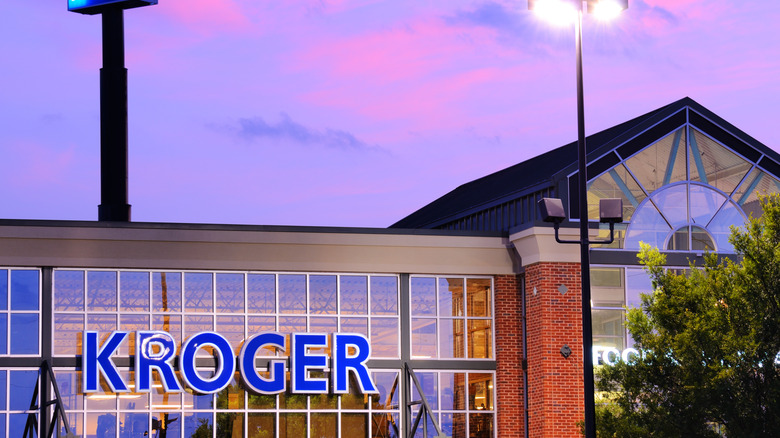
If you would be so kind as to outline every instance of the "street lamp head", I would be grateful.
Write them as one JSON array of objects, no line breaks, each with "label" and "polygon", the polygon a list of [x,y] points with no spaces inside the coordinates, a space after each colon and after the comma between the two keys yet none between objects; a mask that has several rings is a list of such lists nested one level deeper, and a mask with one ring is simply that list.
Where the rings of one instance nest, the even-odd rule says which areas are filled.
[{"label": "street lamp head", "polygon": [[618,223],[623,222],[623,210],[622,199],[618,198],[603,198],[599,200],[600,223]]},{"label": "street lamp head", "polygon": [[623,10],[628,9],[628,0],[587,0],[587,9],[588,13],[593,14],[598,20],[607,21],[617,18]]}]

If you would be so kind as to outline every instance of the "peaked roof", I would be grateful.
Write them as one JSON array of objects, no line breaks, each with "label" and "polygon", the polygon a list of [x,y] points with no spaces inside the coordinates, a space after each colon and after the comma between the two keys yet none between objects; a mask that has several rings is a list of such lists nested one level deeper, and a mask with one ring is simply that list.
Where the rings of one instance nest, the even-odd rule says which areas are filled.
[{"label": "peaked roof", "polygon": [[[546,188],[553,188],[558,179],[577,170],[577,145],[576,141],[462,185],[393,224],[389,228],[433,228],[477,212]],[[639,135],[649,131],[665,129],[667,125],[680,125],[687,122],[687,116],[682,110],[690,108],[700,115],[701,123],[711,125],[709,130],[719,130],[731,137],[735,137],[751,147],[755,162],[762,156],[768,156],[771,160],[763,160],[760,164],[780,178],[780,155],[754,139],[708,110],[689,97],[677,101],[615,126],[586,137],[589,177],[594,177],[611,166],[612,151],[616,149],[623,155],[633,150],[632,154],[649,144]]]}]

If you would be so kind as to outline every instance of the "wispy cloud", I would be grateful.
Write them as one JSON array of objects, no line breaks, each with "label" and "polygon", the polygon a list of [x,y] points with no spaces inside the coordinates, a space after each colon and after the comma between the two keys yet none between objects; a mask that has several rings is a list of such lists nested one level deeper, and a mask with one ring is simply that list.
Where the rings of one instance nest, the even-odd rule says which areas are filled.
[{"label": "wispy cloud", "polygon": [[342,130],[327,128],[322,130],[306,126],[292,120],[290,116],[285,113],[280,113],[281,120],[275,123],[270,123],[260,117],[250,118],[243,118],[239,120],[238,136],[248,140],[260,139],[287,140],[303,145],[315,145],[344,150],[358,150],[379,149],[375,146],[372,146],[359,139],[352,134]]}]

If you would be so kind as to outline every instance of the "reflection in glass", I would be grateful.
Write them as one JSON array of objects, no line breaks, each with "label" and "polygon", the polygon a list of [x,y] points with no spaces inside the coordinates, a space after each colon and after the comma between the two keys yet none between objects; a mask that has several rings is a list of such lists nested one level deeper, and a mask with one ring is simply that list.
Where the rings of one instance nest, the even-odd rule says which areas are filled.
[{"label": "reflection in glass", "polygon": [[7,343],[8,335],[7,331],[8,325],[8,315],[4,313],[0,313],[0,354],[8,354],[8,347]]},{"label": "reflection in glass", "polygon": [[245,391],[243,385],[240,384],[240,374],[237,372],[234,378],[227,387],[217,394],[217,409],[244,409],[244,399]]},{"label": "reflection in glass", "polygon": [[6,410],[7,391],[7,372],[9,371],[4,370],[0,370],[0,411]]},{"label": "reflection in glass", "polygon": [[399,408],[398,400],[400,390],[397,372],[372,372],[372,379],[377,387],[379,394],[375,394],[371,395],[372,405],[372,409],[377,410],[390,410]]},{"label": "reflection in glass", "polygon": [[687,176],[686,149],[686,131],[684,127],[672,133],[650,146],[644,149],[626,161],[627,165],[647,192],[651,193],[659,188],[668,184],[685,180]]},{"label": "reflection in glass", "polygon": [[492,284],[490,279],[470,279],[467,279],[467,316],[472,317],[490,317],[492,313],[491,305],[491,298],[492,294],[491,289]]},{"label": "reflection in glass", "polygon": [[367,314],[368,306],[368,279],[364,276],[341,276],[339,280],[340,284],[340,310],[341,314],[358,315],[363,315]]},{"label": "reflection in glass", "polygon": [[279,415],[279,438],[296,438],[305,437],[307,429],[306,414],[300,413],[283,413]]},{"label": "reflection in glass", "polygon": [[118,351],[120,356],[126,357],[135,353],[135,332],[143,330],[149,330],[150,326],[150,316],[147,314],[120,314],[120,329],[126,331],[131,332],[126,341],[120,344]]},{"label": "reflection in glass", "polygon": [[437,357],[437,346],[436,325],[437,323],[435,319],[419,318],[412,318],[412,357],[433,358]]},{"label": "reflection in glass", "polygon": [[[274,332],[276,329],[275,318],[272,316],[248,316],[247,337],[251,336],[258,333]],[[276,355],[275,348],[267,346],[257,352],[257,356],[272,356]]]},{"label": "reflection in glass", "polygon": [[623,202],[623,214],[624,220],[629,221],[638,205],[647,196],[623,165],[618,165],[589,183],[587,193],[589,218],[598,218],[600,200],[606,198],[620,198]]},{"label": "reflection in glass", "polygon": [[213,307],[213,277],[211,273],[201,273],[189,272],[184,274],[184,300],[186,312],[195,312],[200,313],[211,312]]},{"label": "reflection in glass", "polygon": [[184,414],[184,438],[190,438],[209,437],[213,436],[213,420],[211,412],[190,412]]},{"label": "reflection in glass", "polygon": [[317,413],[313,412],[311,415],[311,421],[310,432],[311,436],[321,438],[338,438],[337,431],[337,413]]},{"label": "reflection in glass", "polygon": [[39,306],[39,272],[36,270],[11,270],[11,310],[38,310]]},{"label": "reflection in glass", "polygon": [[464,291],[464,282],[463,278],[439,278],[439,299],[438,303],[439,311],[439,316],[463,316],[464,312],[464,301],[463,297]]},{"label": "reflection in glass", "polygon": [[371,315],[398,315],[398,281],[397,277],[383,276],[372,276],[370,279]]},{"label": "reflection in glass", "polygon": [[492,341],[491,320],[481,320],[476,319],[472,320],[468,320],[468,358],[492,358]]},{"label": "reflection in glass", "polygon": [[94,271],[87,272],[87,311],[117,311],[117,295],[116,272]]},{"label": "reflection in glass", "polygon": [[[455,438],[466,438],[466,413],[442,413],[440,427],[442,428],[442,432],[448,437]],[[492,435],[485,435],[488,437],[492,437]]]},{"label": "reflection in glass", "polygon": [[745,160],[696,129],[692,129],[692,135],[690,135],[691,181],[699,181],[711,185],[730,195],[752,166]]},{"label": "reflection in glass", "polygon": [[662,189],[653,195],[652,199],[655,204],[671,226],[676,227],[688,224],[689,220],[688,211],[688,186],[684,184],[680,184]]},{"label": "reflection in glass", "polygon": [[257,413],[248,413],[248,419],[247,436],[251,438],[257,437],[258,438],[271,438],[275,436],[275,414]]},{"label": "reflection in glass", "polygon": [[719,252],[734,252],[733,246],[728,240],[730,233],[730,228],[732,225],[737,226],[743,226],[746,222],[745,218],[738,208],[733,202],[729,201],[713,219],[708,226],[708,230],[712,232]]},{"label": "reflection in glass", "polygon": [[120,415],[120,431],[119,438],[142,438],[149,435],[148,421],[149,419],[148,413],[122,412]]},{"label": "reflection in glass", "polygon": [[[304,394],[299,394],[287,393],[283,392],[278,395],[279,399],[279,409],[307,409],[307,396]],[[291,388],[290,372],[286,373],[286,387]]]},{"label": "reflection in glass", "polygon": [[166,314],[162,315],[153,315],[152,326],[153,330],[161,330],[170,333],[178,343],[180,345],[183,338],[182,329],[182,317],[179,315],[169,315]]},{"label": "reflection in glass", "polygon": [[247,302],[248,312],[253,313],[263,313],[268,314],[275,313],[275,299],[276,279],[274,274],[248,274],[247,279]]},{"label": "reflection in glass", "polygon": [[[213,331],[213,316],[202,316],[186,315],[184,321],[184,340],[198,333]],[[197,357],[209,357],[213,355],[214,347],[206,345],[200,348],[199,348],[196,354]]]},{"label": "reflection in glass", "polygon": [[465,410],[465,391],[466,373],[440,372],[441,390],[441,409],[446,410]]},{"label": "reflection in glass", "polygon": [[152,278],[153,312],[181,312],[181,300],[182,282],[181,273],[153,272]]},{"label": "reflection in glass", "polygon": [[396,438],[400,437],[400,415],[397,413],[385,413],[381,414],[374,414],[372,421],[372,438]]},{"label": "reflection in glass", "polygon": [[[415,372],[416,377],[424,395],[427,403],[432,410],[439,410],[438,400],[437,402],[438,389],[437,372]],[[422,399],[413,379],[411,379],[410,386],[412,389],[412,401],[421,401]]]},{"label": "reflection in glass", "polygon": [[[0,269],[0,310],[8,310],[8,270]],[[55,296],[55,307],[57,302]],[[83,304],[83,298],[82,301]]]},{"label": "reflection in glass", "polygon": [[341,409],[367,409],[368,396],[361,393],[359,384],[355,378],[354,373],[350,373],[349,378],[349,393],[341,395]]},{"label": "reflection in glass", "polygon": [[651,201],[646,201],[640,207],[635,214],[631,223],[628,228],[626,233],[625,244],[625,249],[640,249],[639,243],[643,242],[656,247],[662,247],[667,234],[672,230]]},{"label": "reflection in glass", "polygon": [[218,273],[216,276],[216,306],[218,312],[241,313],[244,311],[244,278],[243,274],[231,273]]},{"label": "reflection in glass", "polygon": [[641,294],[653,294],[652,282],[650,276],[641,268],[626,268],[626,290],[626,303],[629,308],[639,308],[641,305]]},{"label": "reflection in glass", "polygon": [[706,226],[715,214],[721,207],[726,200],[726,197],[710,188],[695,184],[690,185],[690,201],[691,223],[702,226]]},{"label": "reflection in glass", "polygon": [[342,436],[348,435],[354,438],[366,437],[368,433],[368,414],[350,413],[342,413],[341,418]]},{"label": "reflection in glass", "polygon": [[218,412],[216,415],[217,424],[216,433],[216,438],[232,438],[245,436],[243,432],[244,414],[237,412]]},{"label": "reflection in glass", "polygon": [[607,306],[615,306],[620,307],[624,305],[623,272],[623,268],[607,268],[600,267],[596,268],[591,268],[591,278],[592,306],[596,307]]},{"label": "reflection in glass", "polygon": [[309,333],[321,333],[328,334],[327,338],[328,348],[311,348],[308,350],[314,354],[324,353],[330,356],[330,346],[332,338],[329,334],[338,332],[338,319],[335,317],[310,317],[310,324]]},{"label": "reflection in glass", "polygon": [[245,338],[244,329],[244,316],[217,316],[216,323],[216,331],[226,338],[229,342],[235,354],[239,353],[241,345]]},{"label": "reflection in glass", "polygon": [[488,437],[493,437],[493,413],[469,413],[469,437],[475,438]]},{"label": "reflection in glass", "polygon": [[148,312],[150,304],[150,280],[148,272],[120,272],[119,276],[120,286],[120,311]]},{"label": "reflection in glass", "polygon": [[102,438],[115,438],[117,427],[116,423],[117,421],[115,412],[87,412],[87,419],[86,424],[87,434],[89,437]]},{"label": "reflection in glass", "polygon": [[311,275],[309,278],[309,312],[312,314],[337,314],[337,277],[334,275]]},{"label": "reflection in glass", "polygon": [[753,169],[744,181],[733,194],[733,198],[744,211],[747,216],[752,215],[759,218],[762,214],[759,199],[759,195],[765,195],[780,192],[780,181],[768,174],[758,169]]},{"label": "reflection in glass", "polygon": [[341,326],[340,331],[343,333],[356,333],[361,334],[368,337],[368,318],[354,317],[342,317],[340,321],[341,321]]},{"label": "reflection in glass", "polygon": [[164,436],[167,438],[170,437],[178,438],[181,434],[182,415],[178,412],[168,413],[170,412],[162,412],[158,413],[156,412],[152,414],[152,437],[156,438],[160,438]]},{"label": "reflection in glass", "polygon": [[622,338],[625,335],[623,310],[621,309],[608,310],[604,309],[594,309],[592,312],[592,330],[594,336],[613,336]]},{"label": "reflection in glass", "polygon": [[488,410],[493,410],[493,383],[492,374],[484,373],[468,373],[469,409]]},{"label": "reflection in glass", "polygon": [[436,316],[436,283],[435,278],[421,277],[413,277],[411,280],[411,311],[412,315],[429,316]]},{"label": "reflection in glass", "polygon": [[399,357],[399,341],[398,337],[399,325],[398,318],[387,318],[371,317],[371,334],[370,339],[373,357]]},{"label": "reflection in glass", "polygon": [[461,319],[448,319],[443,318],[439,320],[440,326],[439,358],[460,358],[464,357],[464,321]]},{"label": "reflection in glass", "polygon": [[306,313],[306,275],[291,275],[283,274],[279,276],[279,313],[286,313],[301,314]]},{"label": "reflection in glass", "polygon": [[[55,311],[84,311],[84,271],[54,270],[54,307]],[[0,271],[0,295],[2,295],[3,291],[4,271]],[[5,306],[5,300],[0,296],[0,305]]]},{"label": "reflection in glass", "polygon": [[37,313],[24,313],[20,314],[10,314],[10,354],[29,355],[38,354],[39,348],[39,317]]},{"label": "reflection in glass", "polygon": [[[255,394],[251,392],[248,395],[248,408],[251,409],[262,409],[260,410],[274,409],[276,405],[276,395],[271,395]],[[267,375],[263,374],[262,376],[267,378]],[[250,422],[251,420],[251,413],[250,415]],[[252,429],[250,426],[250,432]]]}]

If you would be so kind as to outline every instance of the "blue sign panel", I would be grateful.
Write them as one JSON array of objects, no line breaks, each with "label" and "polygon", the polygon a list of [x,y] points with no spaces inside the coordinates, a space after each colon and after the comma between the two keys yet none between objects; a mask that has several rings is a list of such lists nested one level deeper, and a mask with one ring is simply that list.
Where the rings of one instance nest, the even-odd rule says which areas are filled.
[{"label": "blue sign panel", "polygon": [[127,9],[144,6],[157,4],[158,0],[68,0],[68,10],[70,11],[88,14],[96,14],[101,13],[107,9],[112,8]]}]

